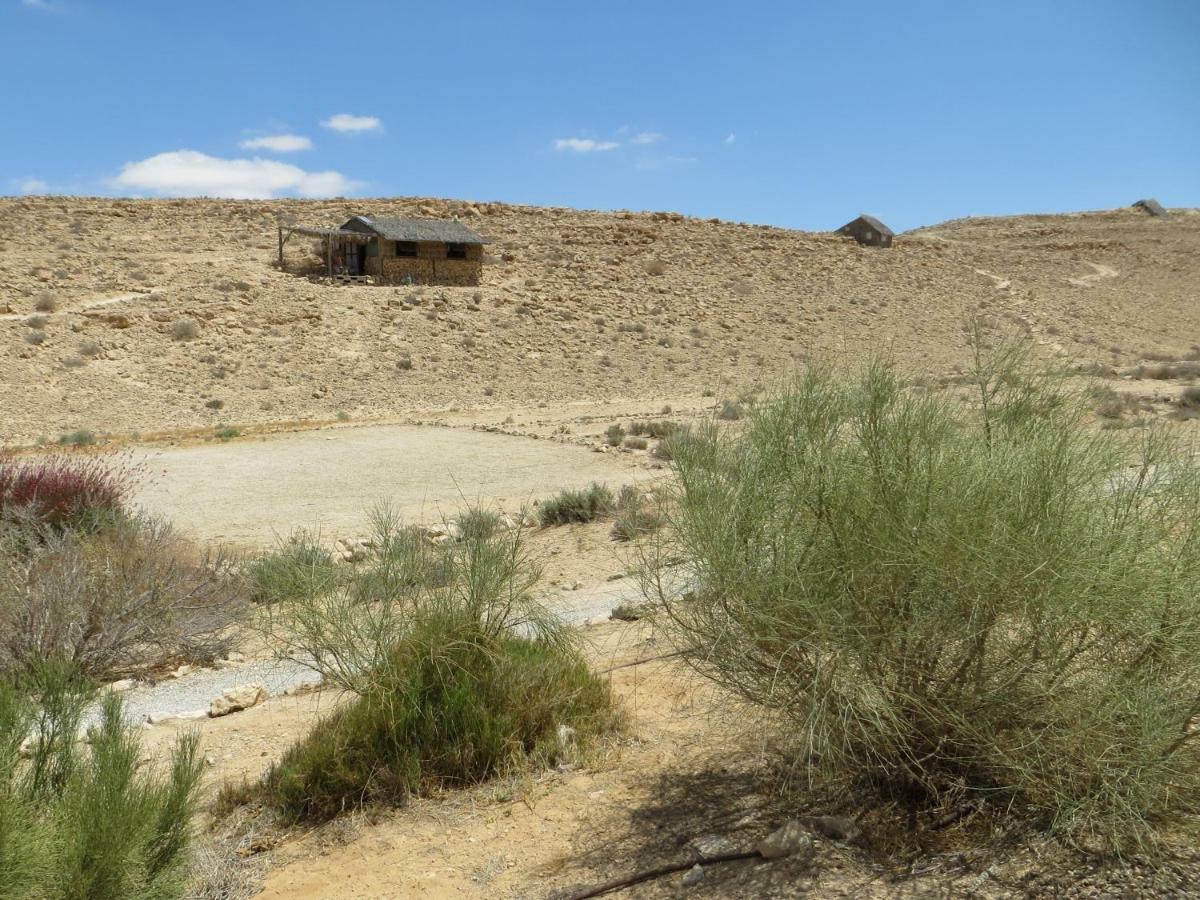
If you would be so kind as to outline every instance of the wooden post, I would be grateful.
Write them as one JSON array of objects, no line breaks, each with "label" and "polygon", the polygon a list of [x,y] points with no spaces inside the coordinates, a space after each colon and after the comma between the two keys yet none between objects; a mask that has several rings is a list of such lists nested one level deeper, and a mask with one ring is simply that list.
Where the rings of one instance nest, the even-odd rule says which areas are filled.
[{"label": "wooden post", "polygon": [[284,271],[283,239],[281,224],[278,228],[278,261],[280,270]]}]

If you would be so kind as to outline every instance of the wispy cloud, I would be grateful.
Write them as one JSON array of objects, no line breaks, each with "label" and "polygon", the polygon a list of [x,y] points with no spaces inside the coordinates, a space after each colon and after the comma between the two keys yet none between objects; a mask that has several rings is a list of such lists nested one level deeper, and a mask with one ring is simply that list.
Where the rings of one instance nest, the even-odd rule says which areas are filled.
[{"label": "wispy cloud", "polygon": [[566,151],[582,153],[608,151],[618,147],[620,143],[613,141],[600,141],[588,138],[572,138],[555,139],[553,143],[554,149],[558,151]]},{"label": "wispy cloud", "polygon": [[21,194],[47,194],[50,190],[49,184],[44,180],[34,177],[25,177],[27,178],[14,179],[13,183]]},{"label": "wispy cloud", "polygon": [[335,171],[311,172],[291,164],[258,158],[248,159],[225,159],[190,150],[179,150],[157,154],[142,160],[125,164],[120,174],[108,183],[115,189],[163,196],[186,197],[204,196],[243,199],[268,199],[290,195],[310,198],[343,196],[357,189],[360,184]]},{"label": "wispy cloud", "polygon": [[241,141],[240,146],[244,149],[254,150],[259,149],[280,153],[295,152],[309,150],[314,146],[308,137],[291,134],[280,134],[251,138]]},{"label": "wispy cloud", "polygon": [[736,139],[736,134],[731,132],[724,138],[723,143],[729,145],[735,143]]},{"label": "wispy cloud", "polygon": [[342,133],[361,133],[381,131],[383,126],[379,118],[371,116],[363,116],[342,113],[334,115],[320,123],[324,127]]},{"label": "wispy cloud", "polygon": [[22,5],[27,8],[34,9],[46,12],[61,12],[62,8],[59,4],[49,2],[49,0],[22,0]]},{"label": "wispy cloud", "polygon": [[631,139],[631,143],[638,145],[649,145],[657,143],[665,139],[665,135],[657,132],[641,132]]}]

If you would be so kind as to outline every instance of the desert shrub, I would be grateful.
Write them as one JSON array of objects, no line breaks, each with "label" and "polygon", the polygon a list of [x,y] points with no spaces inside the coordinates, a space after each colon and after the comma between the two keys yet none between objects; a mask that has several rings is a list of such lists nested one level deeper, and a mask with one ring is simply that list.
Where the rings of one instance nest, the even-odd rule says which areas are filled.
[{"label": "desert shrub", "polygon": [[631,541],[642,535],[654,532],[662,523],[662,517],[642,496],[639,489],[632,485],[626,485],[621,488],[617,498],[615,520],[611,534],[614,540],[623,541]]},{"label": "desert shrub", "polygon": [[725,400],[717,414],[718,419],[726,421],[731,421],[740,420],[745,415],[745,408],[740,402],[732,400]]},{"label": "desert shrub", "polygon": [[605,434],[605,442],[610,446],[616,447],[620,446],[625,437],[625,430],[618,424],[614,423],[607,428]]},{"label": "desert shrub", "polygon": [[[169,771],[164,774],[138,769],[142,752],[136,732],[123,721],[120,697],[109,693],[102,703],[99,723],[88,730],[87,751],[80,750],[75,737],[85,706],[95,694],[74,670],[59,663],[43,663],[20,683],[0,680],[0,898],[87,898],[93,900],[182,897],[186,886],[186,862],[203,761],[197,754],[198,737],[186,736],[175,745]],[[28,763],[22,762],[19,746],[31,734]]]},{"label": "desert shrub", "polygon": [[241,436],[242,432],[236,427],[222,424],[214,427],[214,437],[220,440],[229,440]]},{"label": "desert shrub", "polygon": [[1156,429],[1131,433],[1088,429],[1089,399],[1033,372],[1013,350],[977,360],[973,406],[933,392],[907,390],[889,367],[874,363],[853,379],[811,370],[751,413],[743,434],[710,425],[674,448],[677,487],[661,559],[683,559],[682,568],[651,567],[677,588],[647,579],[668,629],[695,669],[775,715],[811,774],[858,785],[919,810],[967,798],[1024,813],[1048,827],[1122,850],[1152,842],[1156,826],[1178,820],[1200,802],[1200,734],[1194,727],[1200,670],[1200,468]]},{"label": "desert shrub", "polygon": [[350,421],[351,417],[349,413],[344,410],[338,410],[335,415],[335,419],[339,422],[345,422]]},{"label": "desert shrub", "polygon": [[27,328],[40,331],[44,330],[49,321],[48,317],[44,315],[30,315],[23,321]]},{"label": "desert shrub", "polygon": [[86,364],[86,360],[82,357],[78,355],[70,355],[62,359],[63,366],[68,369],[76,369],[84,367]]},{"label": "desert shrub", "polygon": [[679,423],[667,420],[658,421],[639,421],[631,422],[628,427],[628,433],[635,436],[644,436],[657,439],[661,439],[669,436],[683,427]]},{"label": "desert shrub", "polygon": [[49,292],[40,292],[36,298],[34,304],[35,310],[42,313],[49,313],[55,311],[57,307],[57,301],[53,294]]},{"label": "desert shrub", "polygon": [[575,490],[565,490],[541,503],[539,510],[539,522],[544,526],[589,522],[612,512],[615,507],[615,500],[610,489],[604,485],[594,482],[588,488]]},{"label": "desert shrub", "polygon": [[214,410],[219,410],[223,408],[225,404],[223,400],[218,398],[212,398],[205,403],[206,408]]},{"label": "desert shrub", "polygon": [[413,361],[410,355],[406,353],[399,357],[396,362],[396,369],[403,371],[410,371],[413,367]]},{"label": "desert shrub", "polygon": [[80,344],[78,350],[79,354],[85,357],[94,357],[99,355],[102,351],[101,345],[95,341],[87,340]]},{"label": "desert shrub", "polygon": [[46,336],[44,331],[39,329],[31,329],[26,332],[23,339],[29,344],[35,346],[39,346],[44,343]]},{"label": "desert shrub", "polygon": [[324,819],[361,804],[381,800],[399,801],[430,786],[457,786],[478,782],[518,766],[542,765],[569,754],[618,721],[607,685],[588,671],[567,628],[532,596],[539,574],[525,551],[519,530],[441,545],[448,575],[442,584],[430,586],[413,579],[384,602],[354,602],[350,591],[335,592],[324,602],[305,603],[305,614],[287,624],[327,680],[356,692],[355,699],[321,722],[272,769],[264,781],[264,794],[286,817]]},{"label": "desert shrub", "polygon": [[60,435],[57,441],[60,445],[71,446],[88,446],[96,444],[96,437],[94,433],[85,429],[80,429]]},{"label": "desert shrub", "polygon": [[664,262],[657,259],[647,261],[644,265],[644,269],[647,274],[654,276],[660,276],[666,273],[666,266]]},{"label": "desert shrub", "polygon": [[1200,387],[1193,386],[1184,389],[1178,400],[1180,406],[1191,409],[1200,408]]},{"label": "desert shrub", "polygon": [[183,318],[175,321],[172,326],[171,335],[173,340],[180,341],[192,340],[198,337],[200,332],[199,324],[195,320]]},{"label": "desert shrub", "polygon": [[477,506],[469,508],[455,520],[462,540],[472,541],[489,539],[500,527],[500,514],[494,510]]},{"label": "desert shrub", "polygon": [[635,450],[645,450],[649,446],[648,442],[645,438],[637,437],[627,437],[624,442],[624,447]]},{"label": "desert shrub", "polygon": [[26,460],[0,460],[0,522],[20,522],[57,529],[71,528],[87,530],[122,516],[138,475],[137,469],[111,457],[94,456],[86,457],[59,455]]},{"label": "desert shrub", "polygon": [[249,599],[258,603],[277,603],[298,597],[324,593],[338,585],[338,566],[332,554],[320,542],[319,537],[301,529],[295,532],[272,551],[248,561],[243,572]]},{"label": "desert shrub", "polygon": [[202,553],[174,532],[168,523],[138,514],[114,519],[90,533],[24,524],[0,525],[0,673],[23,670],[43,659],[61,657],[93,677],[115,677],[146,668],[187,661],[209,662],[227,650],[232,639],[228,628],[242,610],[240,585],[232,573],[232,561],[221,553]]}]

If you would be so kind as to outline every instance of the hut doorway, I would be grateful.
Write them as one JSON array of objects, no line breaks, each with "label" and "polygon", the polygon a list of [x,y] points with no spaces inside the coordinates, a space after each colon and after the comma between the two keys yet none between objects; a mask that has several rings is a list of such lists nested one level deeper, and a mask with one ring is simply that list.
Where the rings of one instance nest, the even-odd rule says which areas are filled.
[{"label": "hut doorway", "polygon": [[344,249],[344,262],[346,270],[346,274],[354,276],[360,276],[365,274],[364,269],[365,264],[364,253],[364,248],[362,244],[354,242],[349,242]]}]

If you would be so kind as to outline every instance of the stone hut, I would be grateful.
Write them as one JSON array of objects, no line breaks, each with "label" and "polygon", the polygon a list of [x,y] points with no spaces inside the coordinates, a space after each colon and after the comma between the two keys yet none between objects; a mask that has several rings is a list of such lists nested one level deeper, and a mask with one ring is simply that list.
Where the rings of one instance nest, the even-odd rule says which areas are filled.
[{"label": "stone hut", "polygon": [[1133,207],[1141,210],[1154,217],[1164,218],[1170,216],[1167,211],[1155,198],[1144,198],[1134,203]]},{"label": "stone hut", "polygon": [[873,216],[863,214],[837,230],[838,234],[846,235],[852,237],[860,244],[870,246],[886,248],[892,245],[894,233],[890,228]]},{"label": "stone hut", "polygon": [[390,284],[477,285],[481,279],[483,247],[489,240],[455,220],[374,217],[359,214],[338,228],[310,227],[295,224],[279,225],[279,266],[284,269],[284,245],[293,233],[320,237],[320,249],[327,275],[332,279],[353,282],[357,281]]}]

